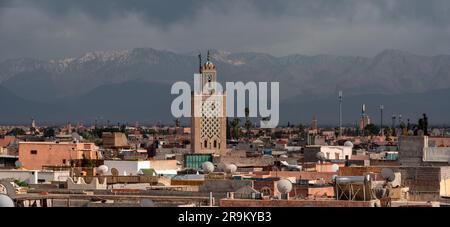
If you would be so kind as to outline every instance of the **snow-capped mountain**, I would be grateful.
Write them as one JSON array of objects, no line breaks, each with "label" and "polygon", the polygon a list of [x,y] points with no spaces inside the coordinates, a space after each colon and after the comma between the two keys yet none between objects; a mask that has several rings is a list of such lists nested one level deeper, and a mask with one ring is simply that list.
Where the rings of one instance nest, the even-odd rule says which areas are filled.
[{"label": "snow-capped mountain", "polygon": [[[425,93],[440,89],[447,91],[450,87],[450,55],[422,56],[399,50],[386,50],[372,58],[347,56],[319,55],[315,56],[297,55],[278,57],[262,53],[234,53],[212,50],[211,55],[212,61],[217,65],[219,81],[253,81],[280,82],[281,99],[288,103],[307,103],[313,100],[327,99],[334,100],[338,90],[344,90],[344,97],[371,95],[400,96],[406,94]],[[0,86],[22,100],[42,103],[59,104],[77,100],[76,105],[83,105],[81,100],[91,99],[99,102],[113,96],[117,99],[123,96],[123,100],[138,100],[135,105],[161,105],[161,102],[154,102],[150,100],[168,100],[156,96],[170,97],[170,85],[177,80],[192,82],[194,73],[198,72],[198,52],[192,52],[183,54],[148,48],[138,48],[133,50],[113,51],[95,51],[87,53],[82,56],[47,61],[27,58],[6,60],[0,63]],[[153,90],[149,93],[135,93],[134,89],[146,89],[145,85]],[[203,61],[206,61],[206,51],[203,51]],[[438,99],[435,105],[443,105]],[[150,96],[151,97],[136,98],[136,96]]]}]

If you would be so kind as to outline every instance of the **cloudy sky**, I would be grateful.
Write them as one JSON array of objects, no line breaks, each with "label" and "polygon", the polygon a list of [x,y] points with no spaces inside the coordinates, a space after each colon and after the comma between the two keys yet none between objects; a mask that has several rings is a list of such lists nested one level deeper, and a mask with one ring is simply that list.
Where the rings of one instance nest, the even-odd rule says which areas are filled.
[{"label": "cloudy sky", "polygon": [[353,0],[279,0],[109,0],[37,0],[0,0],[0,60],[21,57],[34,57],[45,59],[78,56],[90,50],[119,50],[140,47],[149,47],[180,52],[187,52],[203,49],[211,48],[234,52],[246,51],[263,52],[279,56],[297,53],[310,55],[323,54],[373,56],[385,49],[400,49],[423,55],[450,54],[450,1],[446,0]]}]

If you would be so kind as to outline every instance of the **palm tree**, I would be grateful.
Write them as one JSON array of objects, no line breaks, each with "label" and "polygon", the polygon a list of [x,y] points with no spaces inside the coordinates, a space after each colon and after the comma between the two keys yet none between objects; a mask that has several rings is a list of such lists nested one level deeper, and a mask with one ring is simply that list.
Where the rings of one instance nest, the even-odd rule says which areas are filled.
[{"label": "palm tree", "polygon": [[249,137],[250,133],[250,129],[252,128],[252,123],[250,119],[249,118],[249,108],[247,108],[249,107],[245,108],[245,116],[246,120],[244,126],[246,129],[247,133],[247,137]]},{"label": "palm tree", "polygon": [[178,118],[177,117],[174,121],[176,128],[180,127],[180,119]]},{"label": "palm tree", "polygon": [[234,118],[232,122],[231,123],[231,129],[233,130],[232,132],[232,136],[234,139],[238,139],[239,133],[239,127],[238,127],[240,123],[240,119],[238,118]]}]

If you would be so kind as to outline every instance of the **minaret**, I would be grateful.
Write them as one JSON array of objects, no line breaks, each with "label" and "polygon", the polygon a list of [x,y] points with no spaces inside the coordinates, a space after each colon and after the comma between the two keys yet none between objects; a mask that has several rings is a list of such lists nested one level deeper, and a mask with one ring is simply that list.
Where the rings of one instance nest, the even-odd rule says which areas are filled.
[{"label": "minaret", "polygon": [[313,130],[317,130],[318,126],[317,116],[315,115],[314,114],[311,126],[312,131]]},{"label": "minaret", "polygon": [[36,128],[36,125],[35,120],[33,117],[31,120],[31,128]]},{"label": "minaret", "polygon": [[226,150],[226,134],[227,130],[226,113],[226,93],[222,91],[216,91],[216,87],[213,86],[217,81],[217,72],[216,67],[211,60],[210,52],[208,51],[206,62],[202,64],[201,54],[199,54],[199,62],[201,66],[199,70],[200,74],[199,80],[200,90],[192,92],[191,113],[191,149],[192,153],[223,154]]}]

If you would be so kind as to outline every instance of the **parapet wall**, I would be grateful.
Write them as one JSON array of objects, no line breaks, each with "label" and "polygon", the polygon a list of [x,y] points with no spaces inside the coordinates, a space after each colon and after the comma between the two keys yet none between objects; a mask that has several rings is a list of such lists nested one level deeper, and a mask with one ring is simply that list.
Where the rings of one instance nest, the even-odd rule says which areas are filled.
[{"label": "parapet wall", "polygon": [[377,201],[358,201],[336,200],[253,200],[247,199],[249,200],[241,199],[221,199],[220,202],[220,207],[374,207]]}]

